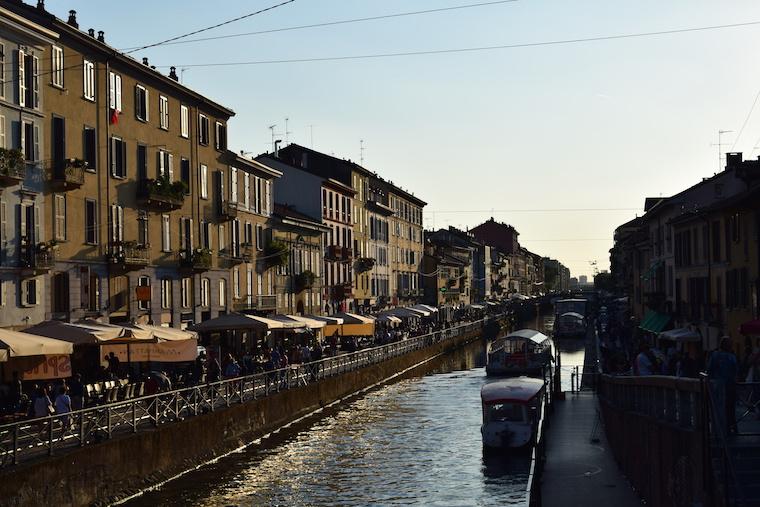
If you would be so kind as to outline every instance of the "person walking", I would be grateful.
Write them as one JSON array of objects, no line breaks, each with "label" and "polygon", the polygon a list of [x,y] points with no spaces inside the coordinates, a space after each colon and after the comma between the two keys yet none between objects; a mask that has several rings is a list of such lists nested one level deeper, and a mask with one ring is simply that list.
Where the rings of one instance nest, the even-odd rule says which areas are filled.
[{"label": "person walking", "polygon": [[71,399],[71,410],[79,410],[83,408],[84,400],[84,386],[81,380],[81,374],[77,372],[69,384],[69,395]]},{"label": "person walking", "polygon": [[56,414],[61,415],[60,419],[62,423],[64,432],[68,430],[70,425],[70,416],[68,415],[72,410],[72,400],[68,393],[69,393],[69,388],[64,385],[55,400],[55,410]]},{"label": "person walking", "polygon": [[719,415],[726,432],[733,433],[737,432],[736,413],[736,380],[738,373],[738,364],[736,356],[732,351],[731,342],[729,336],[723,336],[720,341],[719,349],[713,352],[708,361],[707,372],[718,398],[716,405],[717,410],[722,406],[724,410]]}]

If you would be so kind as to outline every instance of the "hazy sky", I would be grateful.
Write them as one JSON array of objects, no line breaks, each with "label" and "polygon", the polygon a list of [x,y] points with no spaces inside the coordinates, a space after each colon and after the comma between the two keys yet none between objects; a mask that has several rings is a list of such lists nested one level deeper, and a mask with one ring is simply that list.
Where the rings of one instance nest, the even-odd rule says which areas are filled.
[{"label": "hazy sky", "polygon": [[[426,227],[473,226],[492,216],[516,226],[522,244],[537,253],[558,258],[576,274],[592,274],[591,259],[606,270],[614,227],[635,216],[645,196],[669,195],[718,171],[717,130],[739,131],[760,87],[757,49],[760,45],[760,25],[745,27],[618,40],[476,52],[355,60],[188,68],[183,74],[184,83],[237,111],[230,125],[230,148],[258,153],[270,149],[270,124],[277,124],[278,137],[284,138],[284,117],[289,117],[290,140],[309,146],[313,124],[313,148],[358,161],[363,138],[365,165],[426,200]],[[438,13],[152,48],[134,54],[160,66],[346,56],[515,44],[760,21],[760,3],[756,0],[520,0],[509,3]],[[123,3],[89,0],[47,1],[48,8],[64,19],[69,8],[77,9],[81,29],[105,30],[108,43],[122,48],[155,42],[276,4],[282,0],[230,1],[130,1],[128,10]],[[222,35],[476,3],[477,0],[298,0],[288,5],[201,35]],[[748,153],[760,142],[760,103],[734,149]],[[725,150],[731,149],[737,134],[724,134]],[[602,211],[546,211],[546,209],[589,208]]]}]

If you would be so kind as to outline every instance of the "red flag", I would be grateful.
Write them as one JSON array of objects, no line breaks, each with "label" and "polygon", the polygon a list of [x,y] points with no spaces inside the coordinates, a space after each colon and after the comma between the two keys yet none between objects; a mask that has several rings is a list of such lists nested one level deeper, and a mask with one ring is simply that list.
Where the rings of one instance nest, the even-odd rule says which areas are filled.
[{"label": "red flag", "polygon": [[110,123],[112,124],[116,124],[118,123],[118,119],[119,111],[115,109],[112,109],[111,112],[110,119]]}]

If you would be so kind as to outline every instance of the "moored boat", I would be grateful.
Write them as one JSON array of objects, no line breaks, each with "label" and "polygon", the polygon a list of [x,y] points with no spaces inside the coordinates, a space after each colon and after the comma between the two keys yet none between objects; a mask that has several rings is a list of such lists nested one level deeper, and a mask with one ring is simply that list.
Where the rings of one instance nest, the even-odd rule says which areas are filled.
[{"label": "moored boat", "polygon": [[543,374],[551,359],[551,341],[547,336],[535,330],[529,329],[521,329],[492,342],[488,351],[486,369],[487,375],[502,376],[537,375]]},{"label": "moored boat", "polygon": [[545,393],[545,382],[541,379],[526,377],[517,377],[490,382],[481,388],[481,396],[483,419],[481,430],[484,449],[489,450],[525,447],[534,441],[534,436],[541,416]]}]

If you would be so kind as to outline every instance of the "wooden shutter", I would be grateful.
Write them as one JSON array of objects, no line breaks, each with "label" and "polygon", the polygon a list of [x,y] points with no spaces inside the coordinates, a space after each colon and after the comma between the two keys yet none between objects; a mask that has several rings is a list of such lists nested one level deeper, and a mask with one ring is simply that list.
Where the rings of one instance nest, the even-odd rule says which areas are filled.
[{"label": "wooden shutter", "polygon": [[18,86],[18,100],[20,106],[25,107],[26,105],[26,95],[27,91],[26,74],[26,70],[25,68],[26,64],[25,53],[21,50],[17,50],[18,68],[18,74],[17,78]]}]

